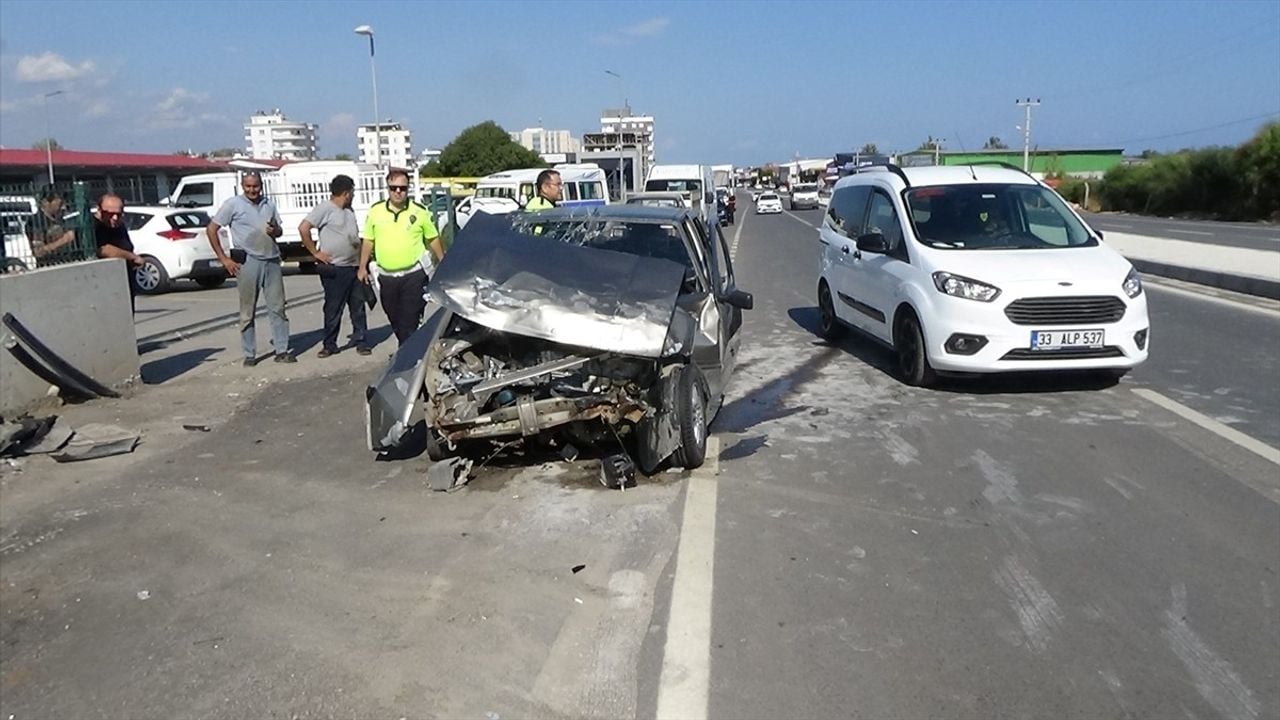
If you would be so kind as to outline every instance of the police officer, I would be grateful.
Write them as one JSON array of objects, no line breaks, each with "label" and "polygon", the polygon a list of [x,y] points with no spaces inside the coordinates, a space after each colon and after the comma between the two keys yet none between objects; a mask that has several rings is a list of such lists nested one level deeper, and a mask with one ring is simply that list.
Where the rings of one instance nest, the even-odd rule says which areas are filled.
[{"label": "police officer", "polygon": [[410,199],[409,175],[401,170],[393,170],[387,175],[389,198],[374,205],[366,217],[357,279],[361,282],[367,282],[369,261],[371,254],[379,267],[380,300],[398,341],[401,345],[420,325],[425,307],[424,294],[430,271],[442,259],[444,252],[443,244],[426,208]]},{"label": "police officer", "polygon": [[560,174],[555,170],[548,169],[539,173],[536,180],[537,194],[526,203],[525,212],[539,212],[555,208],[562,198],[562,182]]}]

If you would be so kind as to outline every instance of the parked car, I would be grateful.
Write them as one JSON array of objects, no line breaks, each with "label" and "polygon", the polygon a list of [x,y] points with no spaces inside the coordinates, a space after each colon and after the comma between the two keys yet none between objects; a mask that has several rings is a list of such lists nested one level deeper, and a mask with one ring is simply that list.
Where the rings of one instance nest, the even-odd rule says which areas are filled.
[{"label": "parked car", "polygon": [[35,262],[26,231],[26,223],[38,210],[37,204],[33,198],[26,196],[0,196],[0,228],[3,232],[4,252],[4,262],[0,272],[19,272],[35,268]]},{"label": "parked car", "polygon": [[[205,230],[210,221],[208,213],[202,210],[165,207],[126,206],[123,219],[136,253],[144,258],[144,265],[135,268],[135,281],[140,292],[144,294],[161,294],[171,289],[176,280],[191,279],[204,289],[220,287],[227,280],[227,274],[210,246]],[[221,238],[225,249],[230,246],[224,229]]]},{"label": "parked car", "polygon": [[790,209],[794,210],[805,209],[815,209],[819,207],[818,186],[816,183],[797,183],[791,187],[790,202]]},{"label": "parked car", "polygon": [[822,334],[833,338],[849,326],[895,349],[900,373],[909,385],[929,385],[939,373],[994,373],[1016,371],[1096,370],[1114,379],[1147,359],[1149,320],[1141,279],[1131,264],[1111,248],[1052,189],[1017,168],[978,166],[904,168],[881,166],[866,168],[837,182],[820,234],[821,256],[817,289]]},{"label": "parked car", "polygon": [[650,206],[679,208],[688,207],[684,194],[679,192],[649,192],[634,192],[629,194],[626,199],[625,204],[634,205],[646,205]]},{"label": "parked car", "polygon": [[781,200],[777,193],[770,191],[762,192],[756,202],[756,214],[780,214],[783,210]]},{"label": "parked car", "polygon": [[705,224],[695,209],[616,205],[606,207],[555,209],[538,214],[475,215],[437,269],[430,285],[431,298],[442,306],[400,349],[383,375],[366,393],[368,444],[375,451],[390,450],[405,441],[419,398],[425,398],[428,455],[434,460],[482,449],[486,454],[512,442],[564,440],[579,445],[625,441],[643,472],[651,473],[668,458],[683,467],[698,467],[705,458],[708,426],[718,410],[737,359],[744,310],[752,308],[752,297],[736,288],[727,244],[717,228]]}]

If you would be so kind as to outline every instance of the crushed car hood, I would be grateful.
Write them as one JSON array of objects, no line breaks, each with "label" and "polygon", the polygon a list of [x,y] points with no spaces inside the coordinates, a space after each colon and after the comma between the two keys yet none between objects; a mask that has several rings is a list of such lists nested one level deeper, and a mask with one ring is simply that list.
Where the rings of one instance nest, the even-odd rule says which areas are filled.
[{"label": "crushed car hood", "polygon": [[672,261],[586,247],[513,231],[508,217],[478,213],[460,233],[430,281],[430,296],[443,307],[475,323],[499,331],[539,338],[562,344],[651,358],[663,356],[685,269]]}]

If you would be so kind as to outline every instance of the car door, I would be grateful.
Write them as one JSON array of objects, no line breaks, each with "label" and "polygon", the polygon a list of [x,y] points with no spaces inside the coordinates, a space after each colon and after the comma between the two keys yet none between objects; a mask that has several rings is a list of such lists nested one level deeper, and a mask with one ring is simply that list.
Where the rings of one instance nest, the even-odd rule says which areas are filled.
[{"label": "car door", "polygon": [[838,318],[858,328],[868,329],[867,318],[860,310],[854,268],[857,236],[863,226],[870,189],[864,185],[849,185],[837,189],[833,194],[823,226],[825,231],[822,237],[824,256],[830,258],[825,262],[829,268],[828,279],[833,297],[833,306]]},{"label": "car door", "polygon": [[878,233],[884,237],[889,247],[886,253],[877,253],[865,250],[855,251],[850,269],[860,312],[867,320],[866,329],[883,340],[892,342],[891,326],[899,282],[904,270],[903,261],[909,261],[901,219],[891,196],[883,188],[875,187],[871,190],[865,221],[859,234]]}]

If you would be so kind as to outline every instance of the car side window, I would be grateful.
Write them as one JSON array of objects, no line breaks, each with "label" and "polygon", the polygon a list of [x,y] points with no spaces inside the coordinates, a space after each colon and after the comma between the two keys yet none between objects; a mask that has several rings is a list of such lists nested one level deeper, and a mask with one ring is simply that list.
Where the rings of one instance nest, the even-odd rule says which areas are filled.
[{"label": "car side window", "polygon": [[861,234],[864,222],[867,198],[870,193],[870,187],[854,185],[838,189],[833,194],[829,205],[828,219],[835,230],[852,239]]},{"label": "car side window", "polygon": [[717,226],[715,231],[716,237],[713,248],[716,267],[714,280],[717,290],[722,293],[727,291],[733,284],[733,274],[731,261],[726,239],[722,230]]},{"label": "car side window", "polygon": [[906,261],[908,257],[905,245],[903,241],[903,233],[898,214],[891,199],[884,191],[877,188],[871,196],[867,222],[866,233],[880,233],[885,239],[889,248],[888,255]]}]

